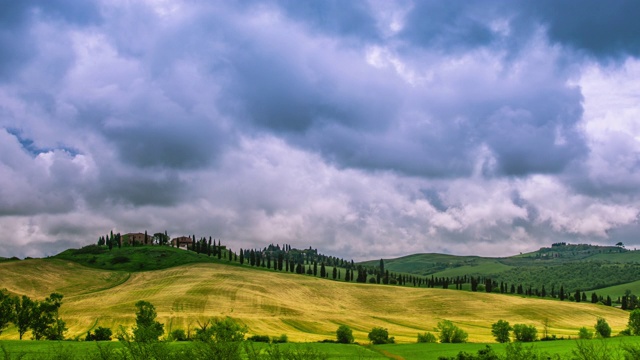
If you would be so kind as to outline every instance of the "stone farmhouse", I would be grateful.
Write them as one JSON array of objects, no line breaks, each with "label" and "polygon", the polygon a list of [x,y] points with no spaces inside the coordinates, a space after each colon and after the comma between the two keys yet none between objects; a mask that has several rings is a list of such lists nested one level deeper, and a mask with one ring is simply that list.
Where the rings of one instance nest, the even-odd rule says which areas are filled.
[{"label": "stone farmhouse", "polygon": [[123,239],[128,245],[141,244],[145,245],[149,245],[153,244],[153,236],[149,235],[147,235],[145,239],[145,233],[129,233],[123,235]]},{"label": "stone farmhouse", "polygon": [[186,249],[187,247],[192,245],[193,241],[191,237],[185,236],[180,236],[182,237],[178,237],[171,240],[171,245],[174,247],[182,248]]}]

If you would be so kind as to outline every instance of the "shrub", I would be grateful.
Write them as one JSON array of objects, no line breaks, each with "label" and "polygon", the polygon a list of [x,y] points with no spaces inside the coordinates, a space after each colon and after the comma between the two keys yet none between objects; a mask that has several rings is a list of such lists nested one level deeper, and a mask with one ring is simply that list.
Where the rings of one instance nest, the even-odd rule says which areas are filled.
[{"label": "shrub", "polygon": [[379,327],[375,327],[369,332],[368,336],[370,340],[373,344],[391,344],[395,342],[394,338],[392,336],[390,339],[387,329]]},{"label": "shrub", "polygon": [[354,338],[350,327],[346,325],[340,325],[336,332],[336,334],[337,342],[340,343],[349,344],[354,342]]},{"label": "shrub", "polygon": [[517,341],[522,342],[534,342],[537,338],[537,330],[534,325],[516,324],[513,327],[514,334]]},{"label": "shrub", "polygon": [[113,265],[118,264],[126,263],[130,262],[130,259],[128,257],[124,256],[116,256],[110,260]]},{"label": "shrub", "polygon": [[594,327],[596,332],[596,336],[603,338],[609,338],[611,335],[611,329],[609,325],[604,318],[598,318],[596,323]]},{"label": "shrub", "polygon": [[437,340],[436,336],[429,332],[425,332],[427,333],[419,334],[418,333],[417,342],[420,343],[435,343],[438,341]]},{"label": "shrub", "polygon": [[594,333],[585,327],[583,327],[579,329],[579,334],[578,332],[579,339],[592,339],[594,334],[592,334]]},{"label": "shrub", "polygon": [[288,341],[288,337],[286,334],[282,334],[278,337],[273,337],[271,340],[271,342],[275,344],[280,343],[287,343]]},{"label": "shrub", "polygon": [[111,340],[112,332],[110,328],[101,327],[97,327],[99,328],[96,328],[92,337],[92,340],[99,341],[109,341]]},{"label": "shrub", "polygon": [[250,337],[247,340],[254,342],[270,343],[270,337],[266,335],[254,335]]},{"label": "shrub", "polygon": [[466,332],[454,325],[451,321],[447,320],[442,320],[437,325],[436,329],[439,333],[440,343],[463,343],[467,341],[468,335]]},{"label": "shrub", "polygon": [[170,334],[170,338],[174,341],[188,341],[187,336],[184,330],[182,329],[174,329]]}]

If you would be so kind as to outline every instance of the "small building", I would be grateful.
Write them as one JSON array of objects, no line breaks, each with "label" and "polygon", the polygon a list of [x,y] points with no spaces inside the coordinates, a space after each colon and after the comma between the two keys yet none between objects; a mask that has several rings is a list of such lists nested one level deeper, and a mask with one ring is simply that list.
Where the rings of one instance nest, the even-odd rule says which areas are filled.
[{"label": "small building", "polygon": [[153,243],[153,236],[149,235],[147,235],[145,239],[145,233],[130,233],[123,235],[123,241],[129,245],[132,246],[135,244],[146,245],[152,245]]},{"label": "small building", "polygon": [[185,236],[180,236],[182,237],[178,237],[171,240],[171,246],[185,249],[193,244],[193,241],[191,237]]}]

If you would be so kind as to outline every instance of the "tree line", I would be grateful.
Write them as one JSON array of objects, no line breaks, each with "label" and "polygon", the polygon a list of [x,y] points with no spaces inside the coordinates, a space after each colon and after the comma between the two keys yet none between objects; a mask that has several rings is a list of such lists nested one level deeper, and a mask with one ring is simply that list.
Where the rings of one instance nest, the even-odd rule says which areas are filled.
[{"label": "tree line", "polygon": [[67,330],[65,322],[59,317],[59,309],[62,304],[63,295],[57,293],[53,293],[45,299],[40,301],[32,299],[25,295],[20,297],[9,295],[6,290],[0,290],[0,335],[12,322],[17,328],[20,340],[27,331],[31,331],[33,339],[38,340],[44,339],[51,340],[60,340],[64,339],[64,332]]}]

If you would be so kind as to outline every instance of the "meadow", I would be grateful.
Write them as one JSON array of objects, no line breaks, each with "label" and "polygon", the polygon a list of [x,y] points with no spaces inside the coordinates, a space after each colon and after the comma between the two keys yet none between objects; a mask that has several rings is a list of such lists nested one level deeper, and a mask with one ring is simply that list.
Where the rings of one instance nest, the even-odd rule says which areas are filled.
[{"label": "meadow", "polygon": [[[249,336],[253,334],[275,336],[286,334],[293,342],[312,342],[335,338],[335,331],[341,323],[353,328],[355,341],[368,344],[367,334],[374,327],[385,327],[398,343],[414,343],[419,332],[432,331],[440,320],[448,319],[467,332],[471,342],[494,342],[489,327],[498,320],[535,325],[541,331],[544,319],[549,319],[549,334],[574,338],[581,326],[593,327],[597,317],[606,318],[615,335],[627,326],[628,312],[602,305],[462,291],[348,283],[286,273],[256,270],[252,268],[214,263],[198,263],[151,271],[131,272],[94,269],[59,259],[32,259],[0,263],[0,276],[3,280],[2,286],[14,294],[22,294],[41,299],[53,292],[61,292],[64,296],[60,314],[68,326],[67,338],[83,338],[89,330],[101,325],[116,330],[120,324],[130,328],[134,323],[135,301],[146,300],[155,305],[159,321],[165,324],[165,332],[180,328],[190,332],[202,321],[212,317],[230,317],[247,326]],[[8,327],[0,339],[18,339],[16,328]]]}]

